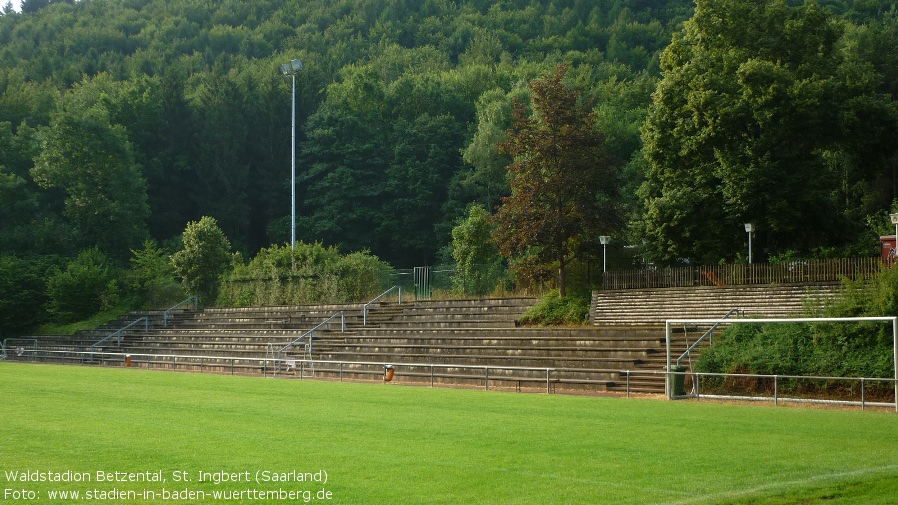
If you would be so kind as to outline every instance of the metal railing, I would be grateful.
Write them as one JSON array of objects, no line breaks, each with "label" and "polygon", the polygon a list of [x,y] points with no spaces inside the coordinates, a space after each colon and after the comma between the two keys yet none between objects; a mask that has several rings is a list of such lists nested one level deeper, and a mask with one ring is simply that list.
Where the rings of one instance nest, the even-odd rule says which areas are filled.
[{"label": "metal railing", "polygon": [[870,276],[882,270],[884,264],[879,257],[867,258],[814,260],[774,264],[740,264],[611,271],[606,272],[603,278],[603,290],[654,288],[735,285],[777,284],[798,283],[830,283],[839,282],[844,277],[856,280]]},{"label": "metal railing", "polygon": [[121,347],[122,336],[123,332],[143,322],[145,332],[149,331],[149,321],[148,317],[144,316],[130,323],[124,327],[116,331],[93,344],[89,347],[92,349],[106,342],[106,341],[117,337],[117,348]]},{"label": "metal railing", "polygon": [[345,332],[345,317],[342,311],[331,316],[288,344],[283,347],[277,352],[279,356],[289,348],[295,345],[307,337],[309,341],[307,345],[308,352],[311,353],[312,349],[313,335],[315,331],[328,324],[337,317],[340,317],[341,321],[341,332]]},{"label": "metal railing", "polygon": [[199,309],[199,301],[197,296],[192,296],[188,298],[164,311],[163,316],[163,326],[167,328],[168,321],[170,316],[172,312],[182,306],[190,304],[192,301],[194,310]]},{"label": "metal railing", "polygon": [[398,290],[398,303],[401,304],[402,302],[402,289],[400,285],[396,285],[386,290],[386,291],[367,303],[363,307],[363,325],[367,325],[367,318],[368,310],[369,306],[379,301],[379,300],[395,290]]},{"label": "metal railing", "polygon": [[[800,403],[847,406],[859,406],[863,409],[870,407],[895,408],[898,413],[898,403],[885,401],[869,400],[870,384],[889,384],[888,389],[898,386],[898,381],[892,378],[846,377],[811,376],[757,374],[733,374],[690,372],[670,372],[673,376],[682,375],[685,383],[685,378],[691,378],[692,386],[689,393],[675,396],[675,399],[691,398],[736,401],[773,402],[776,407],[781,403]],[[844,383],[849,386],[833,391],[816,391],[812,388],[807,388],[804,392],[796,390],[784,392],[783,385],[790,381],[807,383],[811,381],[832,384]],[[718,389],[717,393],[702,393],[704,379],[705,383],[710,379],[718,379],[722,384],[707,387],[709,389]],[[751,387],[727,386],[725,381],[751,383]],[[892,395],[894,391],[889,391],[887,395]],[[742,394],[736,394],[741,389]],[[762,384],[766,380],[768,385]]]},{"label": "metal railing", "polygon": [[676,359],[676,365],[681,367],[681,361],[685,358],[690,355],[691,351],[693,350],[705,340],[710,339],[714,331],[730,317],[734,313],[738,315],[742,312],[740,308],[733,308],[721,319],[723,320],[717,322],[698,339],[694,343],[688,347],[684,353]]},{"label": "metal railing", "polygon": [[[457,387],[460,380],[472,381],[485,390],[498,389],[553,393],[560,391],[589,392],[591,386],[600,389],[613,381],[621,389],[618,393],[628,398],[632,396],[631,379],[655,377],[661,380],[677,376],[692,380],[693,388],[689,394],[677,395],[676,399],[770,402],[776,405],[793,403],[886,408],[898,410],[898,404],[892,401],[884,401],[898,383],[894,378],[843,377],[671,372],[649,370],[590,369],[422,363],[395,363],[390,364],[396,371],[395,379],[410,384]],[[27,349],[26,354],[36,354],[33,358],[58,359],[70,363],[84,363],[70,358],[80,355],[98,355],[100,364],[127,367],[166,368],[173,371],[179,370],[232,374],[242,373],[275,377],[288,359],[223,356],[74,351],[58,351]],[[351,377],[357,380],[383,380],[385,363],[381,362],[290,359],[297,367],[297,372],[314,369],[316,378],[338,377],[341,382]],[[796,392],[783,394],[783,383],[788,380],[839,382],[856,385],[852,393],[822,391],[830,397],[799,396]],[[703,380],[708,383],[712,378],[737,381],[744,379],[772,381],[766,390],[746,389],[740,394],[703,393]],[[296,379],[315,378],[298,372]],[[504,375],[498,372],[506,372],[519,375]],[[875,384],[880,384],[881,388],[871,388]],[[582,378],[591,373],[593,378]]]}]

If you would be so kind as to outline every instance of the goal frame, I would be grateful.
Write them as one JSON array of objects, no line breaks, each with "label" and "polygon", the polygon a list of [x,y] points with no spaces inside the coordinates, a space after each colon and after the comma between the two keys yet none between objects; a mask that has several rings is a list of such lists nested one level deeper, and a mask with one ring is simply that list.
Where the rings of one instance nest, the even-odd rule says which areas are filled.
[{"label": "goal frame", "polygon": [[671,351],[671,337],[673,325],[690,324],[706,324],[710,325],[721,324],[747,324],[788,323],[816,323],[839,322],[891,322],[893,333],[893,356],[894,372],[895,412],[898,413],[898,316],[871,316],[869,317],[834,317],[800,318],[750,318],[706,319],[669,319],[665,321],[666,360],[665,379],[665,392],[669,399],[674,399],[671,384],[671,369],[672,362]]}]

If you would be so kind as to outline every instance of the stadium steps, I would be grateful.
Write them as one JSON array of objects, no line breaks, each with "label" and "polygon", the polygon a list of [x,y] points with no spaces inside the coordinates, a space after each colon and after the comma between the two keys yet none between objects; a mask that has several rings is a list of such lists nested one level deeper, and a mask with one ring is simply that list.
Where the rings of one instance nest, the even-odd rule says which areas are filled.
[{"label": "stadium steps", "polygon": [[[313,359],[320,360],[371,362],[377,365],[316,365],[316,377],[382,377],[384,364],[396,365],[399,380],[407,382],[522,388],[547,388],[545,370],[516,370],[504,367],[553,368],[548,386],[554,389],[663,393],[666,358],[663,321],[674,318],[720,318],[733,307],[747,308],[749,314],[786,315],[801,311],[805,305],[818,306],[836,291],[832,285],[798,286],[767,286],[750,289],[682,288],[596,292],[593,299],[592,325],[587,327],[555,328],[520,327],[516,320],[537,301],[532,298],[489,299],[376,303],[369,307],[367,326],[362,324],[362,304],[201,309],[197,311],[178,311],[167,328],[161,326],[161,312],[152,314],[150,331],[127,331],[120,351],[114,344],[107,349],[136,354],[203,355],[212,357],[196,364],[178,360],[178,369],[189,366],[198,371],[257,374],[268,373],[264,365],[234,362],[242,357],[265,358],[273,347],[280,348],[337,312],[344,312],[347,332],[339,333],[339,320],[316,332]],[[104,327],[69,337],[41,337],[41,348],[56,350],[82,350],[142,315],[134,313]],[[702,327],[674,328],[672,355],[677,356],[704,331]],[[164,369],[173,367],[168,358],[145,363],[135,358],[141,366]],[[440,366],[443,378],[431,377],[431,366]],[[53,358],[58,362],[76,361],[64,353]],[[455,364],[480,368],[452,369],[444,366]]]},{"label": "stadium steps", "polygon": [[663,325],[667,319],[701,318],[719,318],[733,308],[740,308],[749,316],[785,317],[804,312],[806,308],[820,308],[839,291],[841,285],[833,283],[804,285],[800,284],[737,286],[701,286],[697,287],[596,291],[593,295],[591,311],[592,324],[598,326],[644,325],[649,324]]}]

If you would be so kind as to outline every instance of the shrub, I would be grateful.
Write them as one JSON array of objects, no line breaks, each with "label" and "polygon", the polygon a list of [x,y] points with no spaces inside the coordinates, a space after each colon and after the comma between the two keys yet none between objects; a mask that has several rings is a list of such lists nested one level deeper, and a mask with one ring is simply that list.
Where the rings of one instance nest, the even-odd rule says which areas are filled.
[{"label": "shrub", "polygon": [[47,290],[50,301],[50,311],[59,322],[71,322],[86,318],[107,307],[109,302],[116,303],[117,285],[113,276],[113,271],[106,256],[95,247],[81,252],[78,256],[67,264],[64,270],[57,270],[48,280]]},{"label": "shrub", "polygon": [[218,302],[220,305],[241,306],[282,305],[317,303],[341,303],[358,301],[375,296],[387,288],[388,274],[392,269],[384,262],[364,251],[342,256],[336,247],[326,247],[319,243],[311,244],[297,242],[295,248],[277,245],[261,250],[247,265],[237,264],[229,275],[224,277]]},{"label": "shrub", "polygon": [[[762,374],[873,377],[890,377],[894,375],[892,326],[880,323],[808,323],[781,324],[741,324],[732,326],[715,339],[712,347],[704,351],[696,366],[697,372],[728,373],[740,372]],[[898,316],[898,268],[885,269],[871,279],[857,282],[845,281],[843,290],[822,314],[829,317]],[[815,313],[807,317],[821,316]]]},{"label": "shrub", "polygon": [[590,302],[590,297],[588,293],[578,293],[562,298],[557,290],[549,293],[523,315],[519,320],[520,324],[542,326],[565,325],[584,325],[587,321]]}]

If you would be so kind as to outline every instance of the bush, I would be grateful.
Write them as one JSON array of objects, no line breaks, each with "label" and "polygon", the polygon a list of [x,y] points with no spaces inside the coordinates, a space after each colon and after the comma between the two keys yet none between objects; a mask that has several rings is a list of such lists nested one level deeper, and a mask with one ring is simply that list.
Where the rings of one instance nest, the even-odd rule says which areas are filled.
[{"label": "bush", "polygon": [[51,263],[58,264],[58,260],[54,257],[45,257],[27,260],[12,256],[1,256],[0,261],[0,339],[11,336],[18,336],[36,327],[46,319],[47,315],[45,309],[49,300],[46,293],[46,286],[45,277]]},{"label": "bush", "polygon": [[64,270],[57,269],[48,281],[47,290],[50,301],[50,311],[58,322],[71,322],[86,318],[117,302],[117,288],[112,269],[106,256],[95,247],[81,252],[78,256],[67,264]]},{"label": "bush", "polygon": [[[892,327],[881,323],[807,323],[781,324],[741,325],[732,326],[715,339],[712,347],[704,351],[696,366],[697,371],[716,373],[740,373],[815,376],[894,377]],[[827,317],[898,316],[898,268],[886,269],[870,280],[858,282],[845,281],[843,290],[822,314]]]},{"label": "bush", "polygon": [[295,249],[285,246],[274,246],[260,251],[247,265],[237,264],[231,273],[224,277],[218,304],[228,306],[249,306],[355,302],[372,298],[388,287],[388,274],[393,270],[385,263],[364,251],[342,256],[336,247],[326,247],[319,243],[311,244],[297,242]]},{"label": "bush", "polygon": [[558,291],[551,291],[535,305],[528,310],[519,320],[520,324],[539,326],[572,325],[582,325],[587,323],[590,301],[590,295],[586,293],[578,293],[561,298]]},{"label": "bush", "polygon": [[189,222],[182,236],[183,249],[175,253],[171,258],[172,265],[188,293],[199,296],[201,303],[210,303],[217,298],[220,280],[220,276],[225,273],[231,264],[230,242],[219,227],[216,220],[210,217],[203,217],[198,222]]},{"label": "bush", "polygon": [[131,295],[139,299],[139,305],[149,308],[158,308],[170,306],[186,298],[186,294],[176,279],[174,269],[167,254],[152,241],[147,240],[142,250],[132,250],[131,269],[125,274],[126,284]]}]

